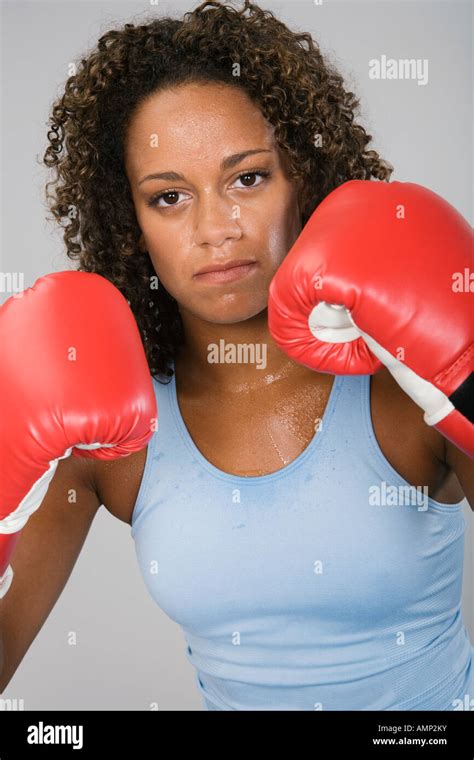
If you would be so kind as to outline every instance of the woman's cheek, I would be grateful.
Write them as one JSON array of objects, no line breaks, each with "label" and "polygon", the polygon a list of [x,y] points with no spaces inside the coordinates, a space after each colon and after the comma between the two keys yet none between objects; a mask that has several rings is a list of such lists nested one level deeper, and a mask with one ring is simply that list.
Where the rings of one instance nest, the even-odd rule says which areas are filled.
[{"label": "woman's cheek", "polygon": [[175,244],[174,255],[170,256],[166,256],[161,253],[153,252],[148,248],[153,267],[158,277],[159,281],[172,296],[176,298],[180,291],[185,285],[185,278],[181,267],[181,272],[179,265],[179,260],[176,254],[180,247]]},{"label": "woman's cheek", "polygon": [[172,291],[180,281],[184,279],[184,268],[182,258],[180,258],[180,251],[187,250],[176,229],[171,230],[164,225],[158,224],[155,218],[148,221],[141,226],[144,242],[156,274],[167,290],[173,295]]}]

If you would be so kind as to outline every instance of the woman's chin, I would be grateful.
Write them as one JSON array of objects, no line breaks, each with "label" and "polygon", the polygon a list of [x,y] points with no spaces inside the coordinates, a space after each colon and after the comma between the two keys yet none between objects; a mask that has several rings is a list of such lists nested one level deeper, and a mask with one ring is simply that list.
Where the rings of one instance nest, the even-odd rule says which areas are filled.
[{"label": "woman's chin", "polygon": [[206,322],[213,324],[230,325],[245,322],[256,317],[267,309],[267,300],[265,299],[256,304],[229,302],[230,299],[223,299],[218,303],[214,304],[213,306],[200,309],[185,307],[186,311]]}]

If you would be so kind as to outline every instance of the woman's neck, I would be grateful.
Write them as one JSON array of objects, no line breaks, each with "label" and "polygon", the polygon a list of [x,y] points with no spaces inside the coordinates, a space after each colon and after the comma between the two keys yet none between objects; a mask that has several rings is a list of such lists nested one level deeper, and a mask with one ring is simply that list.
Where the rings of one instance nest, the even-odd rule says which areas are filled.
[{"label": "woman's neck", "polygon": [[274,382],[283,378],[294,377],[295,382],[307,380],[312,371],[296,363],[280,350],[271,337],[268,327],[266,309],[259,314],[243,322],[232,324],[219,324],[206,322],[186,312],[181,312],[185,337],[185,342],[176,360],[176,373],[181,385],[210,389],[225,393],[239,393],[243,390],[262,389]]}]

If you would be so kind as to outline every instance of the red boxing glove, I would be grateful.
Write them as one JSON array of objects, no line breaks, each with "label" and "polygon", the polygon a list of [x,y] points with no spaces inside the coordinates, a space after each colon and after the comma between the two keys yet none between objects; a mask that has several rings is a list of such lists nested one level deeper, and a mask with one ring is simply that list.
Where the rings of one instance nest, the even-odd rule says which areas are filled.
[{"label": "red boxing glove", "polygon": [[5,594],[12,580],[12,571],[9,562],[21,530],[30,516],[41,504],[60,459],[71,455],[114,459],[142,449],[153,434],[157,418],[156,402],[151,377],[136,322],[125,298],[113,284],[97,274],[67,271],[47,275],[37,280],[34,286],[7,300],[0,310],[0,343],[3,349],[0,369],[0,396],[3,407],[0,432],[0,458],[2,469],[2,484],[0,496],[0,598]]},{"label": "red boxing glove", "polygon": [[269,329],[276,343],[294,360],[312,369],[333,374],[373,374],[385,365],[403,389],[424,411],[424,422],[434,426],[460,449],[474,459],[474,315],[470,281],[473,266],[472,229],[465,219],[446,201],[430,190],[414,183],[350,180],[330,193],[316,209],[270,283],[268,310]]}]

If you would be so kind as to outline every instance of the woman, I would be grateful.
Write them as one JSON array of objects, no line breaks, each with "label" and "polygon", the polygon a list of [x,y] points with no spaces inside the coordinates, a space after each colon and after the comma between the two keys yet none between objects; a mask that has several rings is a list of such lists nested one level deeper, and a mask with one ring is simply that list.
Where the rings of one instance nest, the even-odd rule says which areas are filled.
[{"label": "woman", "polygon": [[[474,690],[471,647],[460,611],[465,493],[474,508],[474,482],[468,458],[423,421],[422,412],[384,370],[372,376],[336,376],[312,371],[288,359],[270,339],[266,308],[270,281],[316,206],[335,188],[350,178],[388,180],[393,168],[367,147],[371,137],[353,120],[358,101],[324,59],[309,34],[295,34],[270,13],[247,1],[241,11],[216,2],[202,4],[181,21],[166,18],[107,32],[83,63],[54,107],[45,164],[58,170],[50,205],[58,222],[64,222],[66,250],[83,271],[99,273],[116,285],[128,299],[141,332],[159,408],[159,428],[146,449],[113,462],[65,459],[60,465],[35,521],[29,523],[17,550],[15,572],[32,585],[37,568],[47,580],[37,592],[38,603],[27,611],[18,594],[12,598],[3,630],[8,655],[2,681],[6,685],[61,592],[100,504],[131,527],[140,567],[151,595],[170,617],[182,626],[204,706],[210,710],[355,710],[452,709]],[[367,496],[371,486],[382,483],[428,487],[428,506],[373,507]],[[82,500],[81,509],[60,518],[59,494],[73,483]],[[46,534],[50,543],[67,546],[60,568],[37,550]],[[14,621],[22,615],[22,631],[14,637]]]}]

